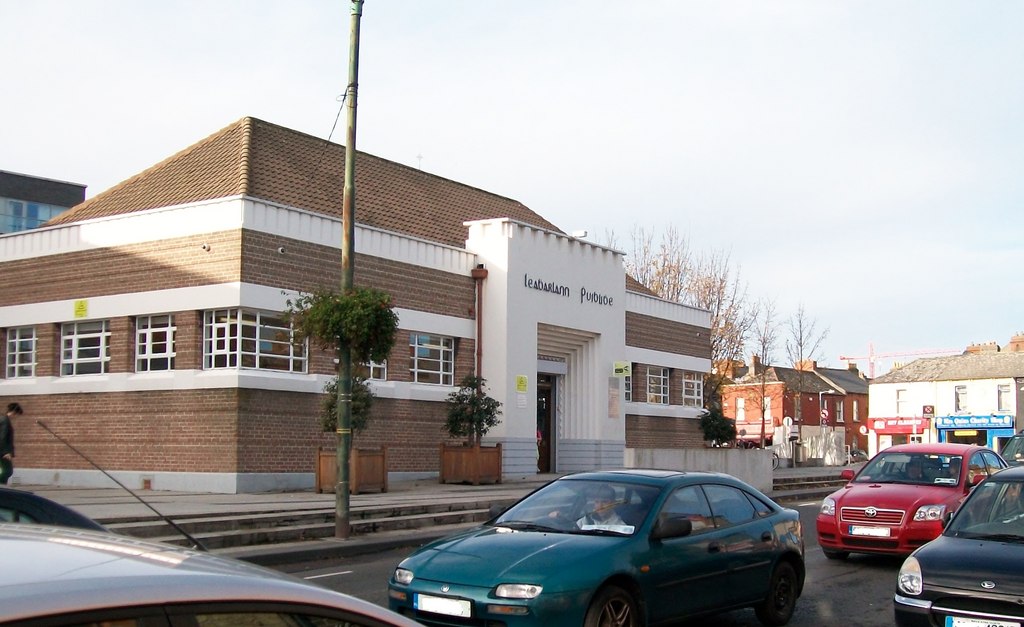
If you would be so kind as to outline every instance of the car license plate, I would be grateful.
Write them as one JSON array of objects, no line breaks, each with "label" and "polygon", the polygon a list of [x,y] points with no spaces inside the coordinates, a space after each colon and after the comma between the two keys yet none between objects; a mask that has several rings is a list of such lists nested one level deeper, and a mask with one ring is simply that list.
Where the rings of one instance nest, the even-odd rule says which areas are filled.
[{"label": "car license plate", "polygon": [[467,618],[471,617],[471,603],[467,600],[439,597],[417,593],[414,597],[414,608],[421,611]]},{"label": "car license plate", "polygon": [[978,619],[972,618],[947,616],[945,620],[945,627],[1021,627],[1019,622],[992,620],[988,619]]},{"label": "car license plate", "polygon": [[849,528],[849,535],[880,537],[888,537],[892,534],[890,528],[886,527],[875,527],[851,525]]}]

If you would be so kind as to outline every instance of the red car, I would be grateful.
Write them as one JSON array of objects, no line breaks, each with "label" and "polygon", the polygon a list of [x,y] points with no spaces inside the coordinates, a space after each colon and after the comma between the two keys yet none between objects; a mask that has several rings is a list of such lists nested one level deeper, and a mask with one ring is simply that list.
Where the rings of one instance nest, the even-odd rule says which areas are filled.
[{"label": "red car", "polygon": [[896,445],[879,452],[854,476],[853,470],[843,470],[842,477],[851,480],[848,484],[824,499],[816,521],[818,542],[828,559],[845,559],[850,552],[905,555],[938,536],[942,530],[944,515],[955,511],[974,485],[1008,465],[992,449],[974,445],[937,443]]}]

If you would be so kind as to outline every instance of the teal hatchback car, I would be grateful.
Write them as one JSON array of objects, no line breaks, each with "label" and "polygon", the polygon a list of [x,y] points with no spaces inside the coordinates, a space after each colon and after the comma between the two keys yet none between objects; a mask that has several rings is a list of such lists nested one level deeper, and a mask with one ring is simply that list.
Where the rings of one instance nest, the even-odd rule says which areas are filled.
[{"label": "teal hatchback car", "polygon": [[483,525],[425,545],[399,564],[389,582],[389,608],[427,626],[519,627],[526,626],[640,627],[752,606],[764,625],[785,625],[791,617],[804,583],[804,542],[798,513],[781,507],[750,485],[720,473],[647,470],[623,470],[571,474],[543,486]]}]

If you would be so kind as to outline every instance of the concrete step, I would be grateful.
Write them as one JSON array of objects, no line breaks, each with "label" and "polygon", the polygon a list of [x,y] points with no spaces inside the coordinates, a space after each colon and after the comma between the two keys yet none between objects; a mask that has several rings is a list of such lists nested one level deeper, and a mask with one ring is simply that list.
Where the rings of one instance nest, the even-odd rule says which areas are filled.
[{"label": "concrete step", "polygon": [[[302,523],[276,527],[228,529],[190,534],[211,550],[219,550],[228,548],[302,541],[334,537],[336,530],[332,512],[331,520],[324,522]],[[359,520],[350,520],[351,535],[359,535],[401,531],[447,526],[469,525],[485,521],[489,518],[487,509],[475,509],[392,517],[371,518]],[[179,534],[152,536],[149,539],[177,545],[189,545],[188,540]]]}]

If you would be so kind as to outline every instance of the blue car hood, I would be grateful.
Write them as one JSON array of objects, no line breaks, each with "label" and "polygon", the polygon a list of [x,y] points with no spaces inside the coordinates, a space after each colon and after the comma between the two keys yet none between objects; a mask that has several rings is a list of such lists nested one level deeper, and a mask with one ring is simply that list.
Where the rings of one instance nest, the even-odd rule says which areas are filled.
[{"label": "blue car hood", "polygon": [[[500,527],[480,527],[437,541],[422,548],[404,561],[402,566],[414,572],[416,578],[470,585],[489,586],[509,581],[541,583],[552,577],[563,577],[566,572],[576,572],[583,578],[609,572],[604,566],[618,553],[617,549],[630,542],[634,538],[527,531],[499,531]],[[586,568],[572,568],[575,564],[586,565]]]}]

